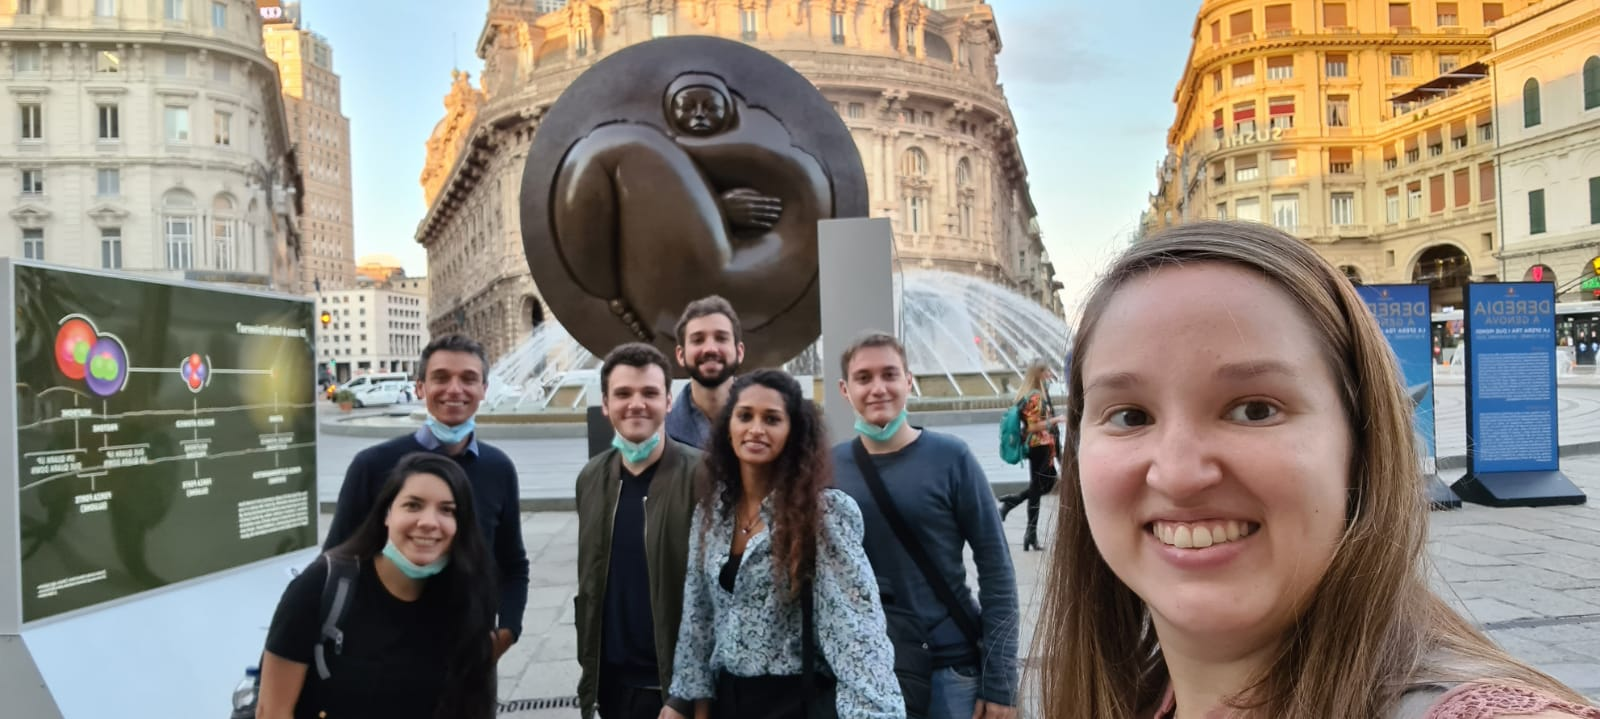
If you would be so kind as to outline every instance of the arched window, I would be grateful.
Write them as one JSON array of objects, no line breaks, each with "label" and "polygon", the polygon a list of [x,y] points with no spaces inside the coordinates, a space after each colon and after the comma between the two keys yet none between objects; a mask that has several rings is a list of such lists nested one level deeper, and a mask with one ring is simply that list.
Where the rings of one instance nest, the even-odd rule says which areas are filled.
[{"label": "arched window", "polygon": [[927,173],[927,156],[919,149],[914,147],[907,150],[902,157],[901,174],[908,177],[924,177]]},{"label": "arched window", "polygon": [[174,189],[167,192],[162,199],[162,209],[166,256],[166,265],[168,269],[183,270],[192,269],[194,265],[195,250],[194,248],[197,204],[193,195],[185,190]]},{"label": "arched window", "polygon": [[1582,72],[1584,99],[1584,110],[1600,107],[1600,56],[1590,56],[1584,64]]},{"label": "arched window", "polygon": [[1529,78],[1523,86],[1524,127],[1533,127],[1541,124],[1540,94],[1540,85],[1536,79]]},{"label": "arched window", "polygon": [[972,173],[970,160],[967,158],[961,158],[958,162],[956,170],[956,182],[958,187],[967,187],[971,185],[972,179],[971,175]]},{"label": "arched window", "polygon": [[236,204],[233,198],[226,194],[219,194],[214,198],[212,217],[213,227],[212,231],[213,251],[212,258],[216,268],[220,270],[233,270],[240,267],[238,253]]}]

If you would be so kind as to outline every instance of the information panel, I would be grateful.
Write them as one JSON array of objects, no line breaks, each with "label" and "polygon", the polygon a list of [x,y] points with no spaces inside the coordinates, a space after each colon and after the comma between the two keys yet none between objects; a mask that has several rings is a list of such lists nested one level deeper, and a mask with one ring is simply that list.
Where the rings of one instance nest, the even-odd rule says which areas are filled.
[{"label": "information panel", "polygon": [[315,545],[316,417],[311,303],[296,299],[17,264],[12,266],[16,408],[15,429],[22,620],[28,622],[103,603]]},{"label": "information panel", "polygon": [[1431,316],[1429,287],[1425,285],[1364,285],[1356,288],[1374,315],[1399,362],[1405,389],[1414,407],[1414,423],[1421,469],[1426,474],[1435,474],[1436,455],[1434,399],[1430,320]]},{"label": "information panel", "polygon": [[1469,470],[1472,474],[1555,470],[1559,467],[1556,399],[1554,285],[1547,283],[1485,283],[1466,286],[1465,322],[1467,341],[1468,446]]}]

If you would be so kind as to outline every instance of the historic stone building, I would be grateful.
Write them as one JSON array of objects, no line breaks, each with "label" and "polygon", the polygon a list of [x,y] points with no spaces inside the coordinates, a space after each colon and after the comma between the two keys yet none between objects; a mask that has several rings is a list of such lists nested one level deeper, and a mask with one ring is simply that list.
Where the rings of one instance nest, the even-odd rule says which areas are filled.
[{"label": "historic stone building", "polygon": [[478,85],[458,71],[444,102],[446,113],[427,143],[427,159],[421,182],[430,208],[416,235],[428,251],[433,334],[462,329],[483,340],[494,358],[509,350],[546,316],[523,254],[517,201],[526,154],[540,119],[568,84],[599,58],[627,46],[665,35],[713,35],[742,40],[781,58],[812,81],[835,106],[856,139],[869,179],[871,214],[893,220],[898,266],[944,269],[978,276],[1014,289],[1060,315],[1059,286],[1041,240],[1012,115],[998,81],[996,57],[1002,46],[991,8],[981,0],[493,0],[476,51],[486,64]]},{"label": "historic stone building", "polygon": [[1144,232],[1198,218],[1246,219],[1271,223],[1303,239],[1354,278],[1367,282],[1431,283],[1435,306],[1458,304],[1465,281],[1501,278],[1497,230],[1495,84],[1485,63],[1495,27],[1528,4],[1526,0],[1446,2],[1442,1],[1204,0],[1195,22],[1190,57],[1173,98],[1178,110],[1168,136],[1169,155],[1158,169],[1157,187],[1141,227]]},{"label": "historic stone building", "polygon": [[0,1],[0,82],[6,110],[0,113],[0,193],[7,222],[0,222],[0,254],[74,266],[140,272],[170,279],[215,282],[298,293],[300,176],[294,160],[276,68],[261,47],[261,25],[254,0],[115,2],[107,0]]}]

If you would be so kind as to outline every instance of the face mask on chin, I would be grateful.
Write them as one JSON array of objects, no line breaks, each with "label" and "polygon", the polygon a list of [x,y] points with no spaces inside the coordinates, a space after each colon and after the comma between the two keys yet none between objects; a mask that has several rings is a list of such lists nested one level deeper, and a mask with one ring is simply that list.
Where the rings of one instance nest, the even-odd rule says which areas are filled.
[{"label": "face mask on chin", "polygon": [[425,424],[431,433],[442,445],[455,445],[469,438],[475,429],[475,417],[470,418],[461,424],[453,426],[447,425],[436,419],[430,413]]},{"label": "face mask on chin", "polygon": [[644,441],[636,443],[626,439],[619,433],[614,434],[612,446],[618,450],[625,462],[629,464],[638,464],[649,457],[661,441],[661,432],[657,432]]},{"label": "face mask on chin", "polygon": [[908,410],[903,408],[895,418],[883,426],[874,425],[858,414],[854,426],[855,431],[862,436],[877,442],[886,442],[895,435],[906,422],[908,418]]},{"label": "face mask on chin", "polygon": [[445,554],[433,562],[426,565],[418,565],[412,562],[401,553],[391,539],[387,543],[382,551],[382,555],[387,558],[407,577],[413,579],[425,579],[436,575],[445,569],[449,564],[449,554]]}]

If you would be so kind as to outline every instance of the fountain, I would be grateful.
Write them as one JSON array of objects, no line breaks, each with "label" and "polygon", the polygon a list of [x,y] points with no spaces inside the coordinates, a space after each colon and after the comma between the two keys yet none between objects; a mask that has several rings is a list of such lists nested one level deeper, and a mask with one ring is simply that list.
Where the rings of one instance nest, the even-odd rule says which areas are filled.
[{"label": "fountain", "polygon": [[[1070,345],[1067,325],[1034,302],[1011,291],[975,277],[942,271],[908,270],[895,277],[897,333],[906,347],[915,385],[913,403],[926,406],[962,400],[1009,400],[1028,362],[1042,358],[1058,367]],[[577,343],[554,319],[545,321],[530,336],[493,366],[481,415],[529,415],[579,412],[597,398],[599,358]],[[833,361],[817,341],[783,367],[798,377],[820,376],[822,361]]]}]

